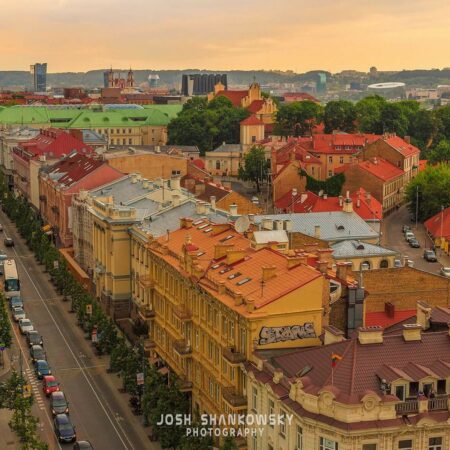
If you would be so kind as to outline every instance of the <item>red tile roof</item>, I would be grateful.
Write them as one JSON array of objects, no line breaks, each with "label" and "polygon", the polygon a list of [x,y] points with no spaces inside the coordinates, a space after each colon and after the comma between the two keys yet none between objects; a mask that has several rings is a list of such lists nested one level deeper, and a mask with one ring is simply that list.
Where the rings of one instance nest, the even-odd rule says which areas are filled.
[{"label": "red tile roof", "polygon": [[240,122],[240,125],[264,125],[264,123],[254,115],[250,115],[250,116]]},{"label": "red tile roof", "polygon": [[384,141],[399,152],[404,156],[409,156],[417,154],[420,154],[420,150],[418,148],[407,142],[399,136],[391,136],[383,139]]},{"label": "red tile roof", "polygon": [[371,312],[365,314],[365,326],[380,326],[384,328],[395,324],[403,321],[412,317],[416,315],[416,309],[410,310],[400,311],[396,310],[393,317],[389,317],[384,311],[380,312]]},{"label": "red tile roof", "polygon": [[108,164],[103,161],[94,159],[77,153],[74,153],[53,165],[48,172],[50,178],[59,184],[68,188],[104,164]]},{"label": "red tile roof", "polygon": [[428,161],[429,160],[419,160],[419,172],[423,171],[427,167]]},{"label": "red tile roof", "polygon": [[241,105],[241,101],[248,95],[248,91],[246,90],[222,90],[224,91],[219,91],[216,95],[216,97],[221,96],[223,96],[227,98],[232,102],[235,107],[240,107]]},{"label": "red tile roof", "polygon": [[335,169],[335,174],[339,173],[343,173],[353,166],[356,166],[365,171],[370,173],[376,177],[384,181],[388,181],[399,177],[403,175],[404,171],[384,159],[376,157],[369,160],[361,161],[354,163],[350,164],[346,164]]},{"label": "red tile roof", "polygon": [[[298,195],[297,194],[293,208],[295,213],[322,212],[327,212],[340,211],[344,208],[339,204],[339,197],[321,197],[309,191],[306,192]],[[359,216],[365,220],[382,220],[382,206],[380,202],[371,196],[367,199],[367,193],[362,187],[349,195],[352,200],[353,209]],[[291,190],[275,202],[275,207],[288,211],[292,211],[292,194]],[[359,198],[359,207],[358,205]]]},{"label": "red tile roof", "polygon": [[250,113],[255,114],[259,112],[263,106],[265,101],[264,99],[260,100],[255,100],[246,108]]},{"label": "red tile roof", "polygon": [[450,237],[450,206],[442,211],[439,212],[424,222],[425,227],[429,233],[434,237],[439,237],[443,236],[446,237]]},{"label": "red tile roof", "polygon": [[308,100],[319,104],[319,100],[313,96],[308,93],[302,92],[289,92],[284,94],[283,93],[284,100],[289,102],[290,101],[303,101]]},{"label": "red tile roof", "polygon": [[205,164],[203,160],[199,159],[195,159],[190,162],[193,164],[198,168],[204,170],[205,168]]}]

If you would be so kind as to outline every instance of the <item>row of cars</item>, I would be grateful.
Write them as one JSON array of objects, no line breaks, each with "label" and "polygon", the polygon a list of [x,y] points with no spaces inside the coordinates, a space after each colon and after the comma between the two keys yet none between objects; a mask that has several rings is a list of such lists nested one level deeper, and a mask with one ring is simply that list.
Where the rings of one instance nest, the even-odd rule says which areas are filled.
[{"label": "row of cars", "polygon": [[[420,248],[420,244],[411,229],[408,225],[404,225],[402,229],[405,239],[411,247],[416,248]],[[423,257],[427,262],[433,263],[438,262],[436,253],[434,249],[424,249]],[[439,270],[440,275],[450,278],[450,267],[441,267],[440,272]]]},{"label": "row of cars", "polygon": [[36,376],[40,380],[42,380],[42,389],[45,396],[49,398],[50,402],[50,408],[53,419],[54,431],[59,441],[63,443],[67,443],[75,441],[73,448],[79,450],[93,450],[92,445],[87,441],[76,441],[76,431],[70,419],[69,412],[69,404],[65,395],[61,388],[60,384],[52,373],[44,347],[44,342],[42,337],[39,332],[35,329],[30,319],[26,317],[23,301],[20,296],[14,296],[9,299],[9,304],[14,321],[17,322],[21,334],[25,336]]}]

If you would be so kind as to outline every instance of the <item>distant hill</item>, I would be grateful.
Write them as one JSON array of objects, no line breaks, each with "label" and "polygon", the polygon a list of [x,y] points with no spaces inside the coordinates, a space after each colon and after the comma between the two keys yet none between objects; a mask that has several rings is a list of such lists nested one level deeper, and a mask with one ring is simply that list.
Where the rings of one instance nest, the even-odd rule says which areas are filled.
[{"label": "distant hill", "polygon": [[[345,81],[361,81],[368,82],[401,81],[410,86],[432,87],[441,84],[450,84],[450,67],[445,69],[419,70],[407,70],[396,72],[379,72],[375,79],[362,72],[355,72],[347,77],[345,71],[340,74],[332,74],[326,71],[318,70],[302,73],[297,73],[290,71],[266,71],[262,70],[250,71],[202,71],[197,69],[175,70],[134,70],[134,76],[137,84],[147,81],[149,74],[158,74],[160,78],[160,85],[175,89],[180,86],[182,74],[199,73],[227,73],[230,85],[249,85],[255,78],[260,84],[279,83],[294,83],[299,84],[317,80],[317,73],[326,73],[328,81],[339,83]],[[105,69],[84,72],[49,73],[47,78],[49,86],[58,87],[78,86],[88,88],[103,87],[103,73]],[[25,88],[30,87],[32,83],[31,74],[26,71],[0,71],[0,88],[16,87]],[[121,69],[124,73],[129,69]]]}]

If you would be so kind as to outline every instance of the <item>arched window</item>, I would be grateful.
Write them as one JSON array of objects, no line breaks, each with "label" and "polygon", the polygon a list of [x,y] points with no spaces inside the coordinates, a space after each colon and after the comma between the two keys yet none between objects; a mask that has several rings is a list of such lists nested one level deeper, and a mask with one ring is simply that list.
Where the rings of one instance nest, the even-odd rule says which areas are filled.
[{"label": "arched window", "polygon": [[361,263],[360,269],[363,270],[368,270],[372,267],[371,266],[370,262],[366,260]]},{"label": "arched window", "polygon": [[388,260],[384,259],[380,262],[380,268],[387,268],[389,267],[389,263]]},{"label": "arched window", "polygon": [[221,164],[220,165],[220,160],[216,160],[216,169],[219,170],[220,170]]}]

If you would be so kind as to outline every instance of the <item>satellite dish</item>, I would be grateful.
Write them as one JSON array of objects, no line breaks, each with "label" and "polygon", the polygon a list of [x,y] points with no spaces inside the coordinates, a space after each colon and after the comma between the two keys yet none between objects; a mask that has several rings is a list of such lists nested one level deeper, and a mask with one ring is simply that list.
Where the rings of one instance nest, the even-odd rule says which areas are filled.
[{"label": "satellite dish", "polygon": [[240,216],[235,222],[234,227],[235,231],[239,233],[243,233],[248,230],[248,229],[250,225],[250,221],[248,217],[249,216]]}]

